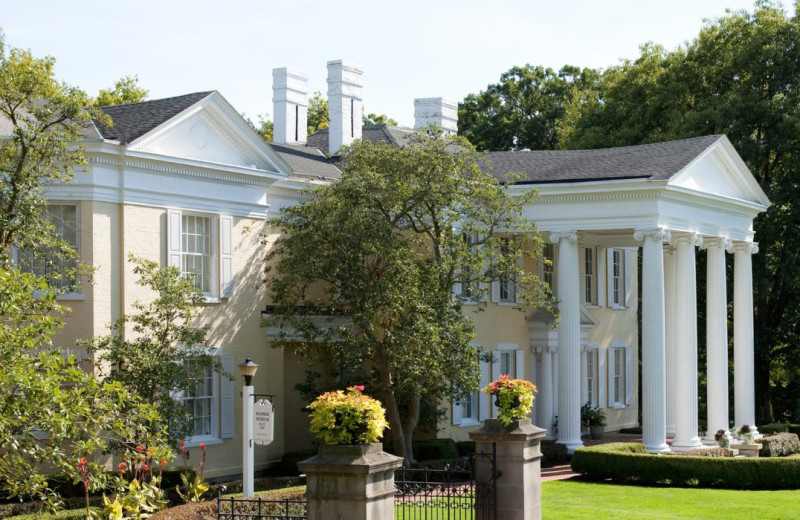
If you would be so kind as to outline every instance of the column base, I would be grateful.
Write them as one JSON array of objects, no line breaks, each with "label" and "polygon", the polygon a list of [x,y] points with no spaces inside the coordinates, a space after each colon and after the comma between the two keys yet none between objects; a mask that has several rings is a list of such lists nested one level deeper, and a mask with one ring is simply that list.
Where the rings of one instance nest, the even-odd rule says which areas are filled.
[{"label": "column base", "polygon": [[703,447],[703,443],[701,441],[697,436],[687,440],[675,440],[671,447],[672,451],[679,452],[691,451],[692,450]]},{"label": "column base", "polygon": [[573,440],[557,440],[558,444],[562,444],[567,448],[568,454],[572,454],[575,450],[584,446],[583,442],[579,438],[577,441]]},{"label": "column base", "polygon": [[653,445],[645,445],[645,449],[650,453],[667,453],[672,451],[669,445],[665,442],[659,444]]}]

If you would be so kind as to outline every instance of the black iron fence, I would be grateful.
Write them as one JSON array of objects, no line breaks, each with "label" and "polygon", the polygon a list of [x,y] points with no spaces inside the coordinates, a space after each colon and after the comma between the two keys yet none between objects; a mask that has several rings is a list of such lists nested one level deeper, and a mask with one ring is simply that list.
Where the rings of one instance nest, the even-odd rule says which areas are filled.
[{"label": "black iron fence", "polygon": [[[405,468],[397,470],[395,474],[395,520],[445,519],[452,520],[495,520],[497,515],[497,492],[496,481],[499,476],[496,466],[496,446],[493,445],[492,453],[476,453],[460,459],[456,463],[440,469],[421,469]],[[489,478],[476,478],[476,464],[481,460],[491,465]]]},{"label": "black iron fence", "polygon": [[307,513],[307,504],[305,499],[279,499],[247,498],[223,498],[224,486],[219,489],[217,498],[218,520],[305,520]]}]

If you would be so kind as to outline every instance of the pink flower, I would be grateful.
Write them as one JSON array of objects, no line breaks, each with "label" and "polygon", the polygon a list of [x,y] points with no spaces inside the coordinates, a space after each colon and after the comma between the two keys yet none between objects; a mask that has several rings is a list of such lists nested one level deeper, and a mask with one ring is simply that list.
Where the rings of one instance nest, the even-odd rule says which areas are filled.
[{"label": "pink flower", "polygon": [[205,450],[206,446],[204,443],[200,443],[199,446],[202,449],[200,450]]}]

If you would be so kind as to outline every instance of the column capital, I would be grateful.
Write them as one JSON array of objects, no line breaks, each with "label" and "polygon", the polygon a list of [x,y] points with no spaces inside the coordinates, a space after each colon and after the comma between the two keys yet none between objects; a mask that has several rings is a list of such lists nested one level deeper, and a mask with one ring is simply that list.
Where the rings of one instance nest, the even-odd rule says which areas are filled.
[{"label": "column capital", "polygon": [[751,254],[755,254],[759,252],[758,243],[754,242],[736,241],[738,242],[734,242],[732,248],[734,252],[742,252]]},{"label": "column capital", "polygon": [[672,237],[669,244],[674,246],[680,243],[686,244],[692,246],[702,246],[703,242],[703,236],[697,233],[685,232],[672,232]]},{"label": "column capital", "polygon": [[639,229],[634,232],[634,239],[638,241],[643,241],[649,238],[656,241],[665,242],[669,242],[671,239],[671,234],[670,230],[662,228],[653,228],[649,229]]},{"label": "column capital", "polygon": [[709,248],[723,249],[729,252],[733,253],[732,242],[730,238],[724,237],[704,237],[703,244],[699,247],[702,249],[711,249]]},{"label": "column capital", "polygon": [[552,232],[550,235],[550,241],[553,243],[558,243],[563,239],[568,241],[571,243],[577,243],[578,237],[577,230],[571,230],[573,231],[557,232]]}]

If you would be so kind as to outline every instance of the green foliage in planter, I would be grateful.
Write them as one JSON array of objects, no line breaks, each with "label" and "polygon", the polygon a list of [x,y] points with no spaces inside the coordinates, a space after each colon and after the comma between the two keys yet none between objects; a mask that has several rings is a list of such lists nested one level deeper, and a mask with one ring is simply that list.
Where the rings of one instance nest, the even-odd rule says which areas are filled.
[{"label": "green foliage in planter", "polygon": [[459,457],[459,452],[456,444],[454,440],[447,438],[442,439],[422,440],[413,442],[413,450],[417,461],[424,461],[436,459],[455,459]]},{"label": "green foliage in planter", "polygon": [[497,379],[481,390],[485,393],[496,397],[496,403],[498,407],[498,414],[497,419],[503,424],[507,426],[511,424],[514,420],[527,418],[532,409],[534,400],[534,393],[537,389],[535,385],[526,380],[516,379],[511,379],[507,373],[506,375],[502,375]]},{"label": "green foliage in planter", "polygon": [[586,402],[581,408],[581,423],[585,426],[606,426],[606,414],[597,406],[592,407],[590,403]]},{"label": "green foliage in planter", "polygon": [[796,434],[792,433],[780,433],[763,437],[757,441],[763,446],[759,452],[760,457],[783,457],[797,453],[800,453],[800,440]]},{"label": "green foliage in planter", "polygon": [[350,386],[346,392],[340,390],[324,393],[309,405],[311,412],[310,431],[326,444],[361,444],[378,442],[383,435],[383,430],[389,426],[385,418],[385,411],[380,402],[361,393],[363,386]]},{"label": "green foliage in planter", "polygon": [[800,460],[793,458],[744,458],[674,457],[647,453],[642,444],[634,443],[612,443],[603,445],[580,448],[572,455],[571,464],[573,470],[592,478],[635,482],[645,484],[664,484],[680,486],[690,486],[756,490],[761,489],[800,489]]}]

